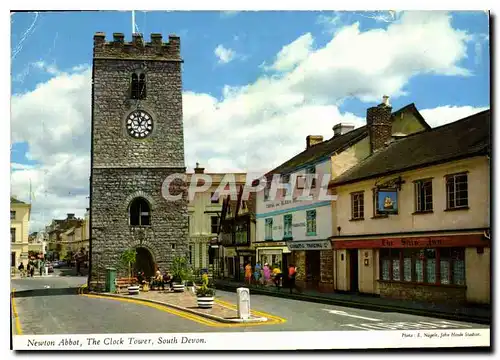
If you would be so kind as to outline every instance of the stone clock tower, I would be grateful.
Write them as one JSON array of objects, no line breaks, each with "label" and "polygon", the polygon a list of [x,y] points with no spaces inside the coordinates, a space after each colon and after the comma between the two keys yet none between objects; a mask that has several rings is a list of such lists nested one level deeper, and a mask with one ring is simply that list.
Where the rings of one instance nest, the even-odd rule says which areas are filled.
[{"label": "stone clock tower", "polygon": [[[156,264],[161,270],[168,269],[175,255],[186,256],[188,252],[188,220],[186,195],[175,201],[163,199],[161,190],[163,181],[170,175],[176,173],[185,173],[182,107],[182,94],[180,40],[177,36],[169,36],[168,43],[163,43],[161,34],[151,34],[151,42],[145,43],[141,34],[133,34],[132,43],[124,42],[124,34],[114,33],[112,42],[106,42],[105,33],[96,33],[94,37],[92,88],[92,122],[90,230],[90,256],[89,287],[94,288],[98,282],[102,288],[107,267],[119,267],[119,277],[127,273],[119,266],[121,254],[128,249],[136,249],[137,259],[135,267],[151,276]],[[183,191],[184,183],[177,183],[171,191]]]}]

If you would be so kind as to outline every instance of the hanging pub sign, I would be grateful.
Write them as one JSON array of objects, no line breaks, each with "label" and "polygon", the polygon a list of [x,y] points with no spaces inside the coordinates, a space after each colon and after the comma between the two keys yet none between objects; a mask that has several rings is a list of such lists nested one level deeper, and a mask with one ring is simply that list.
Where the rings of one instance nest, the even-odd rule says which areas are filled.
[{"label": "hanging pub sign", "polygon": [[398,214],[398,189],[379,189],[377,192],[377,214]]}]

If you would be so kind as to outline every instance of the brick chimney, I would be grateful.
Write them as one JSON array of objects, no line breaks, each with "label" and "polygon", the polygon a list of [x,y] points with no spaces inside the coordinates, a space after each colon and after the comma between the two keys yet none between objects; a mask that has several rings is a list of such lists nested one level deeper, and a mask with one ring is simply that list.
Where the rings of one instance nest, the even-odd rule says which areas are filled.
[{"label": "brick chimney", "polygon": [[200,167],[199,168],[199,163],[196,163],[196,166],[194,170],[195,172],[195,174],[203,174],[205,169]]},{"label": "brick chimney", "polygon": [[385,147],[387,142],[389,142],[392,138],[392,122],[391,120],[392,108],[389,103],[389,96],[384,96],[382,103],[375,107],[372,107],[367,110],[367,125],[370,142],[370,153],[373,153]]},{"label": "brick chimney", "polygon": [[310,148],[310,147],[319,143],[323,142],[323,137],[319,135],[310,135],[306,137],[306,149]]},{"label": "brick chimney", "polygon": [[354,129],[356,127],[352,124],[346,123],[340,123],[338,124],[337,124],[333,127],[334,137],[343,135]]}]

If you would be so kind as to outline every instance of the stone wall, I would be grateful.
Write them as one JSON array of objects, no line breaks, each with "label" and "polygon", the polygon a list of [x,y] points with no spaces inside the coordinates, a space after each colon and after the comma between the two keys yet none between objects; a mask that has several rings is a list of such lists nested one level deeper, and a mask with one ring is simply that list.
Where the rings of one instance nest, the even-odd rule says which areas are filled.
[{"label": "stone wall", "polygon": [[[91,208],[92,224],[92,236],[91,240],[92,254],[92,273],[94,277],[98,270],[103,272],[106,267],[118,267],[121,253],[125,250],[131,248],[144,247],[150,251],[154,260],[161,269],[168,269],[175,255],[188,256],[188,226],[187,195],[185,191],[183,199],[175,201],[166,201],[161,194],[161,186],[164,179],[172,173],[181,171],[185,169],[94,169],[92,180],[92,204]],[[138,196],[144,197],[151,205],[151,226],[130,226],[128,207],[131,200]],[[172,185],[172,192],[185,190],[182,184]],[[125,275],[122,271],[119,276]]]},{"label": "stone wall", "polygon": [[321,267],[321,283],[329,284],[333,284],[333,250],[322,250],[320,251]]},{"label": "stone wall", "polygon": [[444,286],[416,284],[410,283],[397,282],[379,281],[380,293],[381,297],[405,300],[423,301],[427,302],[452,304],[457,305],[462,305],[466,303],[466,288],[462,286]]}]

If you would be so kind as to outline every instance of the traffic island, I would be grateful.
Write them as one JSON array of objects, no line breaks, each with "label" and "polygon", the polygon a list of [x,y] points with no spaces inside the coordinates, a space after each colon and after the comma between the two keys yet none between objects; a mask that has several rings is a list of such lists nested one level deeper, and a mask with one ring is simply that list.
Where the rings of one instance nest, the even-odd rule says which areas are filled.
[{"label": "traffic island", "polygon": [[148,292],[141,292],[137,295],[95,292],[88,292],[90,294],[114,298],[132,299],[164,306],[177,310],[189,313],[221,323],[231,324],[248,323],[260,323],[263,325],[267,323],[272,324],[276,323],[278,318],[266,316],[262,316],[262,314],[251,310],[249,318],[243,319],[239,317],[236,305],[229,303],[215,300],[212,308],[198,308],[197,299],[195,295],[189,292],[184,292],[180,293],[167,291],[150,291]]}]

